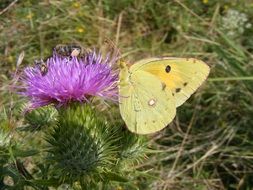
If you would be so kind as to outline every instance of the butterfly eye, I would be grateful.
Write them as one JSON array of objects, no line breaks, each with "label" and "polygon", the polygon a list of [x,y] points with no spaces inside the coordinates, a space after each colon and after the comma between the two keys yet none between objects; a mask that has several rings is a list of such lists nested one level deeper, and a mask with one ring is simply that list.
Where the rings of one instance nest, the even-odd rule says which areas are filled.
[{"label": "butterfly eye", "polygon": [[167,65],[165,69],[166,73],[169,73],[171,69],[170,65]]}]

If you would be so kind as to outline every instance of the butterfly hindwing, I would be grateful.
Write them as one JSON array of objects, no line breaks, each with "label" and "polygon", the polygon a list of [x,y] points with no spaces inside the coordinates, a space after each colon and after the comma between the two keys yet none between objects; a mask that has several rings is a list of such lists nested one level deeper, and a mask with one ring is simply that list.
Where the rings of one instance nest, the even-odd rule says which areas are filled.
[{"label": "butterfly hindwing", "polygon": [[[142,71],[131,72],[131,67],[130,70],[130,75],[128,75],[129,81],[121,85],[119,90],[120,94],[120,111],[123,118],[129,130],[135,133],[142,134],[147,134],[155,132],[160,130],[167,126],[173,119],[175,115],[176,111],[175,103],[171,93],[169,89],[165,87],[163,83],[156,77],[148,72]],[[126,79],[122,79],[123,82]]]},{"label": "butterfly hindwing", "polygon": [[203,62],[199,60],[191,58],[187,59],[188,58],[151,58],[149,59],[145,59],[138,62],[131,67],[134,71],[142,70],[151,73],[165,83],[167,87],[171,90],[173,95],[175,99],[176,107],[180,106],[187,100],[206,79],[209,73],[209,67]]}]

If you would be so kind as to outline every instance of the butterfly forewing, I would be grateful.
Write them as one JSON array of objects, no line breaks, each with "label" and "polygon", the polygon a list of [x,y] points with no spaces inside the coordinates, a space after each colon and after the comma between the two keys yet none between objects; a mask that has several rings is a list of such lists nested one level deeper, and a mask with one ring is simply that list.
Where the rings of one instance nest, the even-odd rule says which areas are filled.
[{"label": "butterfly forewing", "polygon": [[171,90],[172,94],[175,99],[176,105],[177,107],[183,104],[196,90],[205,80],[209,73],[209,67],[203,62],[199,60],[191,58],[190,59],[182,58],[164,58],[162,59],[154,58],[152,59],[148,59],[140,61],[135,64],[135,69],[136,71],[140,70],[148,72],[152,74],[158,78],[165,83],[167,87]]}]

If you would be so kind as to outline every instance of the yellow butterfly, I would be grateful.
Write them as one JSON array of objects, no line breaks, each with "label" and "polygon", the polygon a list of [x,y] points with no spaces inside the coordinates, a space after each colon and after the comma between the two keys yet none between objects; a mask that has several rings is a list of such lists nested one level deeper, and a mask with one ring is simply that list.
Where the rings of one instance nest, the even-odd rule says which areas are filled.
[{"label": "yellow butterfly", "polygon": [[201,61],[191,58],[151,58],[139,61],[128,68],[125,62],[120,62],[119,100],[120,112],[122,117],[130,131],[139,134],[148,134],[156,132],[164,128],[172,121],[176,114],[176,108],[184,103],[206,79],[210,70],[208,65]]}]

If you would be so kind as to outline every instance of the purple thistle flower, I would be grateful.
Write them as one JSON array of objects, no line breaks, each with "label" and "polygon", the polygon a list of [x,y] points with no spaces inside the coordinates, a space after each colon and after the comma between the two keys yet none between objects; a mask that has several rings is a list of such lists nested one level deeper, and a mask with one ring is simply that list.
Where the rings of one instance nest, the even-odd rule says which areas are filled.
[{"label": "purple thistle flower", "polygon": [[38,66],[25,68],[22,78],[23,85],[21,94],[24,96],[29,98],[31,103],[31,108],[36,108],[54,103],[57,106],[65,105],[71,102],[77,101],[82,102],[87,101],[90,96],[98,96],[107,99],[117,100],[117,88],[118,72],[112,70],[111,66],[116,62],[116,58],[110,60],[109,56],[105,59],[103,59],[101,54],[98,54],[94,51],[87,54],[84,58],[80,59],[76,57],[63,57],[54,52],[52,57],[49,58],[45,64],[46,72],[41,70],[42,68]]}]

